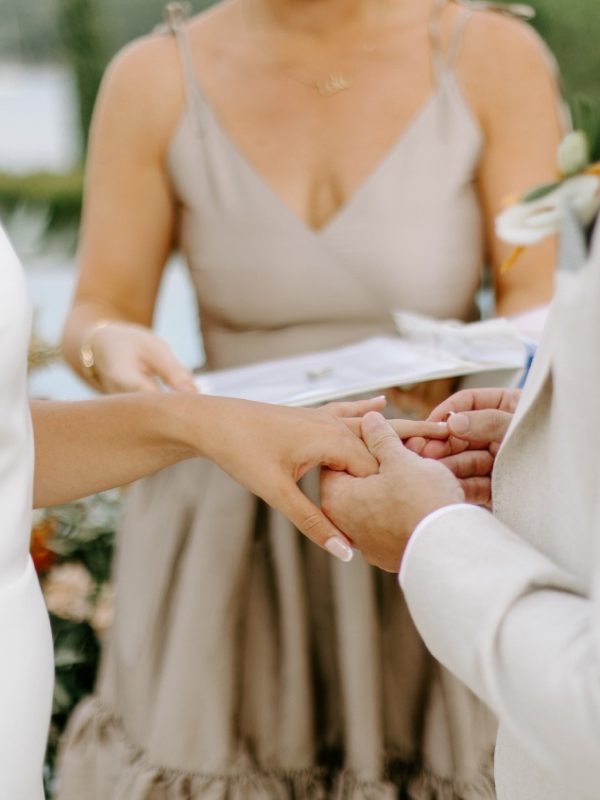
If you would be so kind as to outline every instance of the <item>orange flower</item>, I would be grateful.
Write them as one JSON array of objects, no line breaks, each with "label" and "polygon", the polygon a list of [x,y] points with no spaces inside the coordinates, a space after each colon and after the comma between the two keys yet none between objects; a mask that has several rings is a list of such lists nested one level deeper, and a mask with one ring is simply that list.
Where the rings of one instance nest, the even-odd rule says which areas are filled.
[{"label": "orange flower", "polygon": [[36,570],[38,574],[44,574],[53,566],[56,557],[54,553],[48,546],[48,542],[54,533],[56,525],[53,520],[45,519],[33,526],[31,534],[30,552]]}]

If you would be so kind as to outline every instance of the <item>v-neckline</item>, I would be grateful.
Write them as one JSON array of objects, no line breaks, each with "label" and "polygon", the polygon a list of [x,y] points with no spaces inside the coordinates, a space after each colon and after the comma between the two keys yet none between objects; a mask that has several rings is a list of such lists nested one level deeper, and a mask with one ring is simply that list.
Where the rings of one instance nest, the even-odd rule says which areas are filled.
[{"label": "v-neckline", "polygon": [[295,225],[303,230],[307,235],[317,239],[325,238],[329,232],[339,224],[358,202],[361,197],[393,158],[404,143],[419,125],[441,93],[442,81],[437,82],[433,87],[422,104],[392,143],[383,153],[373,166],[350,193],[346,199],[321,226],[316,228],[301,217],[285,202],[276,190],[249,158],[223,125],[215,109],[196,80],[193,89],[203,107],[208,114],[217,132],[240,165],[251,177],[251,178],[271,200],[273,204],[294,221]]}]

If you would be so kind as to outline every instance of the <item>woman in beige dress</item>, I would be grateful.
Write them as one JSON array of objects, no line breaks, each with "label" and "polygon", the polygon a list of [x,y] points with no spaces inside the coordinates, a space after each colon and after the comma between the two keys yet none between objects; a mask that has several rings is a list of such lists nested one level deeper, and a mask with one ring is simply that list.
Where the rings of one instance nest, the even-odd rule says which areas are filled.
[{"label": "woman in beige dress", "polygon": [[[105,392],[156,388],[156,376],[175,389],[193,391],[191,375],[149,329],[164,262],[175,244],[185,255],[197,293],[208,368],[224,367],[340,345],[393,330],[391,312],[399,307],[439,317],[471,318],[485,258],[493,265],[497,311],[506,314],[547,301],[552,292],[553,247],[531,248],[512,273],[499,274],[506,252],[493,236],[493,218],[507,195],[552,177],[560,127],[556,87],[548,55],[530,29],[503,15],[427,0],[229,0],[184,23],[180,7],[170,6],[168,30],[132,44],[110,66],[98,103],[91,139],[81,250],[81,278],[65,335],[65,351],[74,368]],[[97,691],[76,710],[63,747],[59,800],[267,800],[494,797],[490,762],[495,722],[470,694],[428,656],[409,618],[393,576],[376,573],[359,559],[345,565],[305,541],[287,521],[210,463],[199,461],[170,468],[132,488],[119,538],[116,622],[104,653]],[[93,371],[81,365],[81,347],[94,357]]]}]

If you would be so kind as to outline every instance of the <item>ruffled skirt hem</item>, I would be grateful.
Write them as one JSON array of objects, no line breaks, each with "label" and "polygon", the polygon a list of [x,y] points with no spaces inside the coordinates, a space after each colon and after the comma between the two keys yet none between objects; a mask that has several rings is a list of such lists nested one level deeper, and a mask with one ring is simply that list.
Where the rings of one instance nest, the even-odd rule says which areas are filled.
[{"label": "ruffled skirt hem", "polygon": [[194,772],[152,764],[146,752],[129,740],[120,720],[94,696],[79,705],[70,721],[60,757],[59,779],[55,800],[139,800],[396,800],[401,796],[410,800],[495,800],[492,761],[485,765],[476,781],[461,785],[400,759],[390,760],[389,780],[365,780],[350,770],[341,770],[334,774],[322,766],[294,770],[257,768],[246,754],[231,769],[220,773]]}]

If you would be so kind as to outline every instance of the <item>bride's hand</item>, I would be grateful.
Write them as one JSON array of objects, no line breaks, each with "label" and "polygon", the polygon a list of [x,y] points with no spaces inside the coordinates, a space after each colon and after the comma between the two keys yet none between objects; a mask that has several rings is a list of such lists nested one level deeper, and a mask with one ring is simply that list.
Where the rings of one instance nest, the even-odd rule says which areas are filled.
[{"label": "bride's hand", "polygon": [[[293,408],[222,398],[204,398],[202,402],[211,405],[210,426],[203,425],[200,450],[202,454],[218,463],[228,474],[288,517],[298,529],[314,542],[342,560],[349,560],[352,555],[351,542],[298,487],[297,482],[311,468],[321,466],[363,477],[377,473],[378,465],[359,436],[359,419],[369,410],[381,410],[385,404],[384,398],[344,403],[333,403],[318,409]],[[407,436],[419,433],[424,429],[400,420],[399,434]],[[442,424],[436,423],[427,430],[432,434],[441,435]]]}]

